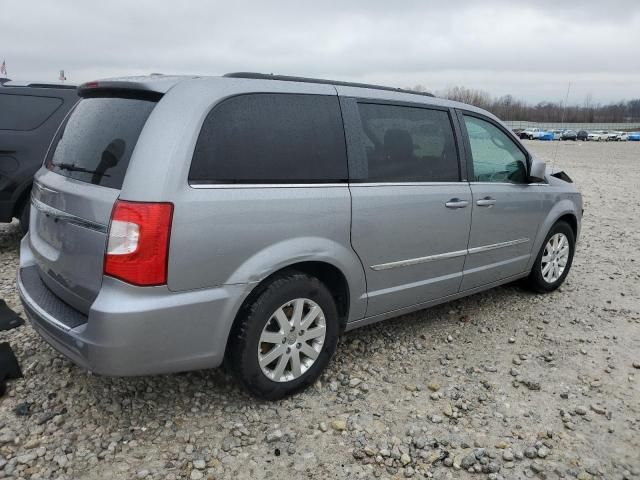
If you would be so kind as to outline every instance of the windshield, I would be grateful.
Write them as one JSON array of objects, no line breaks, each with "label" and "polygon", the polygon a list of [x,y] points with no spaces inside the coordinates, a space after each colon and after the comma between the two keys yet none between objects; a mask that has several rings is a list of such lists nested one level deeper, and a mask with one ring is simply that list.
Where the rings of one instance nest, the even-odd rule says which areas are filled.
[{"label": "windshield", "polygon": [[46,167],[57,173],[74,179],[106,187],[120,189],[122,185],[131,155],[143,127],[156,102],[148,100],[129,98],[100,97],[81,100],[58,133],[47,158]]}]

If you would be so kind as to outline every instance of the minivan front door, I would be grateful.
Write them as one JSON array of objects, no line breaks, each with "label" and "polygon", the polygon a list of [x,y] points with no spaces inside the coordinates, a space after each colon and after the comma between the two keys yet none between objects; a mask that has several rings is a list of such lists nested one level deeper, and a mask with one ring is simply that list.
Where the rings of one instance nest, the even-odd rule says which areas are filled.
[{"label": "minivan front door", "polygon": [[468,182],[462,182],[454,133],[449,110],[410,105],[396,105],[361,100],[351,109],[343,104],[343,113],[348,134],[350,173],[354,174],[350,186],[352,201],[352,245],[363,263],[366,273],[368,302],[367,317],[426,302],[457,293],[460,285],[471,221],[471,192]]},{"label": "minivan front door", "polygon": [[468,168],[473,199],[472,212],[473,218],[469,240],[468,255],[465,265],[461,291],[468,290],[510,277],[524,272],[532,254],[532,246],[543,214],[548,206],[540,189],[548,188],[544,185],[531,185],[527,183],[527,158],[522,150],[498,124],[477,115],[465,113],[462,117],[463,128],[468,134],[467,150],[470,156]]}]

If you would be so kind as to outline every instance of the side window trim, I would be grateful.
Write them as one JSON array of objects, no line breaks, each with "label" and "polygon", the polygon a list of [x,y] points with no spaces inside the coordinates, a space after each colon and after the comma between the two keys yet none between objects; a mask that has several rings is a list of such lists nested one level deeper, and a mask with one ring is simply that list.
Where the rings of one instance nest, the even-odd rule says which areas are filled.
[{"label": "side window trim", "polygon": [[[349,170],[349,181],[360,184],[365,183],[388,185],[408,185],[431,184],[438,185],[467,182],[468,169],[465,160],[465,149],[463,144],[464,136],[459,128],[455,110],[449,107],[418,103],[361,97],[352,97],[340,96],[340,105],[342,110],[346,141]],[[454,182],[429,182],[425,181],[405,182],[370,182],[366,176],[368,171],[366,154],[363,147],[361,121],[360,114],[358,108],[358,104],[368,104],[401,107],[415,108],[440,111],[447,113],[454,138],[457,158],[458,180]]]},{"label": "side window trim", "polygon": [[464,119],[463,111],[459,109],[455,109],[457,120],[458,125],[462,135],[462,143],[464,146],[463,150],[464,152],[464,163],[466,167],[467,173],[467,181],[471,183],[473,181],[474,177],[473,158],[471,152],[471,147],[468,132],[465,124]]},{"label": "side window trim", "polygon": [[474,173],[473,159],[469,137],[464,118],[464,116],[474,117],[487,122],[494,126],[504,133],[524,155],[526,162],[526,168],[528,173],[529,171],[531,163],[531,158],[529,153],[522,145],[519,141],[513,141],[516,137],[499,123],[488,117],[477,112],[461,109],[455,109],[459,127],[462,133],[463,145],[464,143],[465,162],[468,174],[468,181],[471,183],[479,183],[474,181],[475,171]]},{"label": "side window trim", "polygon": [[461,182],[468,182],[470,177],[470,171],[468,167],[467,152],[470,151],[465,142],[468,138],[466,134],[466,128],[464,131],[460,125],[460,120],[455,109],[450,107],[449,114],[453,128],[458,157],[458,166],[460,175],[459,177]]},{"label": "side window trim", "polygon": [[349,97],[339,96],[339,102],[341,110],[346,145],[349,182],[356,181],[366,181],[368,173],[367,159],[366,154],[361,136],[360,119],[360,115],[358,110],[357,101],[354,97]]}]

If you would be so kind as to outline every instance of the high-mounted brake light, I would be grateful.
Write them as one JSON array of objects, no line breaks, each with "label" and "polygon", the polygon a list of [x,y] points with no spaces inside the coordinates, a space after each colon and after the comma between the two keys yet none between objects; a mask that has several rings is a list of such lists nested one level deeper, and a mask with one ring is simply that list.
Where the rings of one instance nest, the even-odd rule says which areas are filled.
[{"label": "high-mounted brake light", "polygon": [[115,204],[112,213],[104,264],[104,274],[111,276],[132,284],[142,286],[162,285],[167,283],[167,265],[171,226],[173,211],[173,203],[154,203],[122,201],[118,200]]}]

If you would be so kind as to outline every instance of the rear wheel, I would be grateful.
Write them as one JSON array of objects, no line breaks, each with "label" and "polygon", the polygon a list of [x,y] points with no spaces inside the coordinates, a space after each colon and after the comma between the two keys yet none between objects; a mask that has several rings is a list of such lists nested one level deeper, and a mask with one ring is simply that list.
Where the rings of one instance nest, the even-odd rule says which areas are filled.
[{"label": "rear wheel", "polygon": [[551,229],[547,235],[528,278],[528,282],[531,288],[538,292],[549,292],[555,290],[563,283],[567,276],[571,267],[575,248],[575,236],[570,226],[565,221],[558,221]]},{"label": "rear wheel", "polygon": [[228,349],[227,366],[238,380],[249,392],[258,397],[271,400],[289,395],[313,383],[326,367],[335,351],[340,330],[337,309],[331,293],[318,279],[299,272],[292,272],[276,278],[258,292],[242,310],[232,332]]},{"label": "rear wheel", "polygon": [[20,222],[20,227],[23,234],[25,236],[29,229],[30,210],[30,206],[29,197],[21,205],[18,218]]}]

